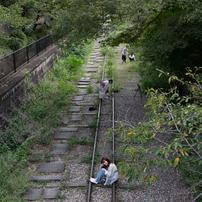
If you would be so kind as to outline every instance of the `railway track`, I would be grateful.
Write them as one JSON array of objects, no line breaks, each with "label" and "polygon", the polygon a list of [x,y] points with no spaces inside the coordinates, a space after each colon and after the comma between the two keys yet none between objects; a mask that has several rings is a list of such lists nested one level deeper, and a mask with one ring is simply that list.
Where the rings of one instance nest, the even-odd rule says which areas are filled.
[{"label": "railway track", "polygon": [[[93,177],[95,160],[95,156],[97,149],[97,143],[99,135],[101,135],[99,132],[99,123],[101,114],[101,110],[103,106],[102,103],[104,101],[100,100],[99,102],[99,106],[97,118],[97,125],[95,135],[93,150],[91,168],[89,180],[91,177]],[[111,115],[111,126],[114,130],[114,90],[113,92],[114,87],[114,83],[112,83],[111,94],[110,99],[112,112]],[[90,202],[91,200],[92,190],[92,186],[96,186],[90,181],[89,181],[88,188],[87,202]],[[112,153],[112,159],[113,163],[115,163],[114,161],[115,145],[114,132],[113,130],[112,139],[112,151],[107,151]],[[111,190],[112,197],[112,201],[115,202],[116,200],[115,188],[115,184],[113,182],[112,186]],[[102,80],[105,80],[106,75],[105,72],[105,66],[107,58],[107,55],[105,55],[104,62],[104,67],[102,73]]]}]

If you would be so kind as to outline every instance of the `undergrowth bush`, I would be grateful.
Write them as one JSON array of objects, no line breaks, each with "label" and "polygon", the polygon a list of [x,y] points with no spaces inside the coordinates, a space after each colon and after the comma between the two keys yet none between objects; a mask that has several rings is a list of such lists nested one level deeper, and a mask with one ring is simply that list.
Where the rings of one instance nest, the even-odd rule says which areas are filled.
[{"label": "undergrowth bush", "polygon": [[24,200],[20,199],[25,192],[32,187],[31,182],[30,174],[28,170],[26,169],[27,165],[28,155],[29,150],[27,146],[25,147],[21,146],[23,147],[19,148],[14,152],[7,152],[3,155],[0,156],[0,185],[1,183],[0,190],[0,201],[11,202],[9,201],[14,201],[19,202]]},{"label": "undergrowth bush", "polygon": [[13,50],[14,50],[14,51],[23,47],[27,45],[28,41],[26,36],[22,30],[18,29],[19,30],[15,30],[12,32],[11,33],[9,37],[7,42],[9,47]]}]

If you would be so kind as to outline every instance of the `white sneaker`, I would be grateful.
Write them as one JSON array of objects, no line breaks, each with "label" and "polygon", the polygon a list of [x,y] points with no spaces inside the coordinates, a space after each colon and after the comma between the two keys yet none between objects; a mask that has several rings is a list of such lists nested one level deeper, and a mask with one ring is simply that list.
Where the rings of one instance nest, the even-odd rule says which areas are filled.
[{"label": "white sneaker", "polygon": [[95,178],[90,178],[90,180],[92,183],[99,184],[97,183]]}]

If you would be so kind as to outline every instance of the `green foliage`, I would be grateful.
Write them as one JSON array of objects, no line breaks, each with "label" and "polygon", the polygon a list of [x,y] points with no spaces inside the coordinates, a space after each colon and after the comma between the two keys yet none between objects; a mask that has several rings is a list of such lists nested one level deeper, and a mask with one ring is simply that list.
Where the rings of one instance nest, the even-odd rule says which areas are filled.
[{"label": "green foliage", "polygon": [[[201,87],[199,77],[196,72],[202,68],[196,68],[194,73],[192,73],[191,69],[188,69],[187,75],[190,79],[185,82],[177,77],[166,74],[162,71],[161,72],[169,77],[169,82],[173,81],[182,83],[188,87],[190,93],[185,96],[180,96],[175,86],[170,89],[168,93],[163,92],[159,89],[155,90],[153,88],[148,91],[148,103],[144,106],[151,110],[147,114],[150,118],[148,122],[140,122],[138,125],[131,128],[129,130],[125,128],[124,124],[120,124],[118,131],[117,131],[124,140],[124,146],[119,149],[122,154],[130,159],[130,161],[126,163],[123,161],[119,163],[119,170],[125,178],[127,175],[129,183],[134,179],[141,179],[141,183],[146,183],[150,188],[152,181],[158,181],[158,177],[153,175],[152,174],[152,168],[157,165],[160,170],[164,167],[168,169],[171,166],[181,173],[185,180],[186,184],[196,188],[194,191],[199,190],[201,191],[201,184],[200,180],[201,176],[201,170],[202,158],[201,154],[202,150],[202,137],[201,133],[202,127],[202,109],[200,100],[202,95]],[[159,146],[152,146],[154,142],[160,142]]]},{"label": "green foliage", "polygon": [[115,1],[92,1],[94,0],[80,2],[80,0],[73,0],[69,1],[64,1],[63,9],[59,12],[57,17],[55,21],[54,27],[53,34],[55,38],[67,36],[68,40],[64,43],[70,48],[71,44],[80,45],[88,39],[96,39],[102,33],[105,31],[103,24],[108,21],[112,19],[114,15],[116,10],[121,4],[121,2]]},{"label": "green foliage", "polygon": [[[88,155],[90,156],[83,157],[83,160],[82,158],[81,163],[83,163],[90,164],[92,161],[92,155]],[[96,164],[98,161],[99,155],[100,157],[100,153],[96,151],[95,154],[94,163]]]},{"label": "green foliage", "polygon": [[28,41],[26,35],[21,31],[23,30],[18,29],[16,31],[15,29],[12,33],[11,31],[10,37],[6,40],[9,42],[7,42],[9,47],[13,50],[14,50],[14,51],[23,47],[27,45]]},{"label": "green foliage", "polygon": [[[156,69],[161,69],[182,78],[186,72],[185,67],[190,66],[188,67],[201,66],[201,45],[202,30],[200,25],[201,23],[201,12],[197,9],[202,6],[202,2],[198,0],[194,1],[189,0],[181,1],[183,0],[172,1],[168,0],[164,1],[154,0],[156,1],[132,1],[121,7],[122,11],[122,17],[124,22],[129,22],[129,24],[122,29],[123,23],[118,23],[119,26],[113,26],[112,32],[108,39],[106,40],[109,45],[117,45],[121,43],[127,43],[142,47],[141,56],[141,62],[139,70],[139,74],[141,75],[142,86],[145,90],[152,87],[156,88],[161,87],[167,91],[170,87],[167,83],[165,78],[159,79]],[[119,15],[117,15],[113,24],[119,21]]]},{"label": "green foliage", "polygon": [[[58,59],[58,63],[54,67],[52,72],[48,72],[44,79],[40,82],[38,86],[32,86],[29,82],[29,74],[27,78],[27,96],[21,103],[18,109],[14,109],[10,115],[6,117],[2,115],[0,117],[0,125],[1,129],[0,134],[0,185],[1,183],[0,192],[0,201],[24,201],[20,198],[31,186],[29,173],[27,171],[27,161],[31,156],[40,158],[40,154],[33,155],[32,148],[35,143],[37,144],[46,145],[50,143],[50,135],[52,135],[53,128],[58,126],[59,114],[67,105],[67,101],[71,93],[76,93],[76,84],[75,79],[77,79],[78,75],[82,75],[82,60],[73,56],[62,59]],[[93,144],[92,140],[85,137],[79,141],[79,144],[84,144],[91,145]],[[47,162],[51,160],[51,155],[45,151],[44,157]]]},{"label": "green foliage", "polygon": [[5,6],[3,7],[8,7],[12,5],[13,4],[14,4],[19,0],[11,0],[3,1],[5,0],[0,0],[0,5]]},{"label": "green foliage", "polygon": [[81,138],[81,139],[76,138],[78,137],[74,137],[67,139],[68,141],[68,145],[70,149],[74,146],[73,145],[79,144],[82,145],[87,145],[92,146],[93,145],[93,141],[90,137],[90,139],[84,136],[82,137]]},{"label": "green foliage", "polygon": [[18,202],[22,201],[20,198],[23,194],[27,192],[27,190],[31,188],[31,181],[30,174],[26,168],[25,167],[27,164],[27,158],[26,156],[28,152],[28,149],[21,147],[13,153],[9,152],[0,157],[0,184],[1,182],[0,191],[0,201],[14,201]]},{"label": "green foliage", "polygon": [[67,197],[65,196],[67,195],[58,193],[57,195],[57,199],[65,199]]},{"label": "green foliage", "polygon": [[92,129],[96,129],[98,127],[97,118],[95,117],[92,122],[90,122],[88,123],[88,127]]},{"label": "green foliage", "polygon": [[89,93],[93,93],[93,86],[89,85],[87,88],[87,92]]}]

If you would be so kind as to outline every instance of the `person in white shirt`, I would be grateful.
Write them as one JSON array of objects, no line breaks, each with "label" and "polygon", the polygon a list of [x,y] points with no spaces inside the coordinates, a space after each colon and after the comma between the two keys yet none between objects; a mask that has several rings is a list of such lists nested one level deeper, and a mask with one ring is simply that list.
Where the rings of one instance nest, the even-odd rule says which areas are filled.
[{"label": "person in white shirt", "polygon": [[113,82],[113,80],[111,78],[110,80],[106,80],[104,81],[105,87],[104,85],[105,93],[106,95],[109,91],[109,84],[112,84]]},{"label": "person in white shirt", "polygon": [[129,56],[130,61],[136,61],[135,57],[132,52]]},{"label": "person in white shirt", "polygon": [[122,57],[123,63],[126,63],[126,58],[128,54],[128,48],[129,46],[127,44],[126,46],[123,50],[122,53]]},{"label": "person in white shirt", "polygon": [[118,174],[116,165],[112,162],[106,157],[103,157],[101,161],[100,169],[98,173],[97,178],[90,178],[90,180],[91,182],[96,184],[101,183],[101,179],[104,177],[106,177],[106,180],[104,184],[106,187],[106,185],[110,185],[115,182],[118,178]]},{"label": "person in white shirt", "polygon": [[103,100],[104,101],[106,101],[106,97],[105,88],[105,84],[103,80],[101,80],[99,85],[98,88],[99,94],[99,98]]}]

